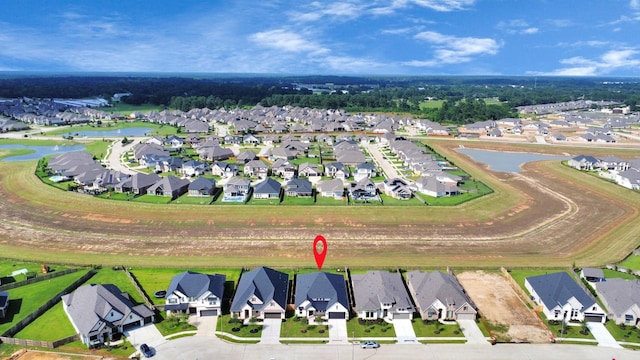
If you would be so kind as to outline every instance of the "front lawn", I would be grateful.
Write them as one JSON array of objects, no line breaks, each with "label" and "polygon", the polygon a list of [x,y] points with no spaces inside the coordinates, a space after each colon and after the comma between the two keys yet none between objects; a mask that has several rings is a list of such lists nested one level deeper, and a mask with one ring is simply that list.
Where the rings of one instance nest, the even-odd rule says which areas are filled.
[{"label": "front lawn", "polygon": [[194,331],[198,328],[188,323],[188,314],[180,315],[176,315],[165,317],[161,314],[156,316],[156,320],[155,324],[157,328],[163,336],[186,331]]},{"label": "front lawn", "polygon": [[256,322],[255,324],[243,325],[240,320],[232,319],[230,315],[223,315],[218,317],[217,331],[221,331],[238,337],[247,338],[260,338],[262,330],[262,322]]},{"label": "front lawn", "polygon": [[280,336],[284,338],[296,337],[311,338],[321,338],[329,336],[328,327],[327,325],[308,325],[307,319],[293,316],[282,322]]},{"label": "front lawn", "polygon": [[19,287],[9,291],[9,304],[6,317],[0,323],[0,334],[5,332],[19,321],[23,319],[51,299],[65,288],[84,275],[87,271],[82,270],[51,279]]},{"label": "front lawn", "polygon": [[414,330],[417,337],[465,337],[457,323],[453,324],[442,324],[436,321],[428,321],[426,322],[419,318],[414,318],[412,321],[412,325]]},{"label": "front lawn", "polygon": [[607,269],[603,269],[603,274],[604,272],[605,279],[614,278],[619,278],[629,280],[635,280],[638,278],[634,275],[629,273],[625,273],[613,270]]},{"label": "front lawn", "polygon": [[347,322],[347,326],[348,334],[357,338],[378,337],[395,337],[396,335],[393,325],[382,320],[375,320],[365,321],[354,317]]},{"label": "front lawn", "polygon": [[[563,323],[562,321],[548,320],[545,323],[551,332],[557,339],[570,338],[591,339],[595,339],[589,330],[584,327],[583,325],[579,324],[568,325]],[[545,318],[543,313],[539,312],[541,318]]]},{"label": "front lawn", "polygon": [[613,320],[608,320],[605,325],[608,330],[614,338],[618,341],[625,342],[629,342],[640,343],[640,329],[634,326],[621,325],[617,325]]}]

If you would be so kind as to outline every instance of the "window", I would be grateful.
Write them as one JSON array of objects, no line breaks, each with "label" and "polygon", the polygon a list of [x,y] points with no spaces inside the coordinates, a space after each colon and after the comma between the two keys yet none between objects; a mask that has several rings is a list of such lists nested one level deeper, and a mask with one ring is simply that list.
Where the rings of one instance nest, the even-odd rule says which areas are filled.
[{"label": "window", "polygon": [[173,298],[169,298],[168,301],[169,304],[175,304],[177,303],[177,299]]},{"label": "window", "polygon": [[554,313],[554,317],[557,318],[558,318],[560,314],[560,310],[555,310]]},{"label": "window", "polygon": [[633,323],[633,315],[630,314],[626,314],[625,317],[625,322],[626,324],[630,324]]}]

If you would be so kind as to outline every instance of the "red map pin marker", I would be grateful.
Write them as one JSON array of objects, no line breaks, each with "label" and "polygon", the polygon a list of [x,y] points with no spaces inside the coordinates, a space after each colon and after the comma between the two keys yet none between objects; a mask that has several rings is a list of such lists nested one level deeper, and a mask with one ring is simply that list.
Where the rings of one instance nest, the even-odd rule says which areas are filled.
[{"label": "red map pin marker", "polygon": [[[313,251],[315,259],[317,264],[318,270],[321,270],[327,253],[327,243],[325,238],[321,235],[317,235],[314,240],[313,245]],[[318,253],[318,247],[317,245],[320,241],[322,244],[322,251]]]}]

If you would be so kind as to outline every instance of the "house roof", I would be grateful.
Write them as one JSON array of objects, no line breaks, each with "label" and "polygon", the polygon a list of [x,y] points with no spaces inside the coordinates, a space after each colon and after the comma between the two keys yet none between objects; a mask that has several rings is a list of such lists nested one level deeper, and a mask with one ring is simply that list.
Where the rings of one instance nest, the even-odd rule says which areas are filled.
[{"label": "house roof", "polygon": [[305,301],[308,300],[317,311],[324,311],[337,303],[341,304],[344,308],[349,309],[346,286],[344,276],[337,274],[332,274],[324,272],[314,272],[316,273],[303,274],[297,275],[296,280],[295,305],[297,307]]},{"label": "house roof", "polygon": [[178,190],[182,188],[188,187],[190,183],[188,179],[181,179],[171,175],[168,176],[161,179],[150,187],[148,189],[149,192],[152,192],[159,188],[162,188],[163,192],[173,192]]},{"label": "house roof", "polygon": [[[604,282],[598,283],[597,290],[601,297],[605,300],[609,310],[619,317],[629,310],[634,305],[640,307],[640,281],[636,280],[628,280],[617,278],[611,278]],[[640,313],[635,315],[640,317]]]},{"label": "house roof", "polygon": [[584,268],[583,267],[582,272],[585,277],[604,278],[604,273],[602,269],[594,268]]},{"label": "house roof", "polygon": [[408,282],[414,290],[414,299],[417,306],[424,310],[433,304],[437,299],[446,306],[453,306],[457,308],[467,303],[475,309],[474,304],[464,291],[462,287],[454,276],[452,275],[437,271],[429,272],[413,271],[406,274]]},{"label": "house roof", "polygon": [[281,184],[277,181],[271,178],[268,178],[258,183],[254,187],[254,193],[265,194],[279,194],[281,189]]},{"label": "house roof", "polygon": [[596,302],[572,279],[570,275],[565,272],[558,272],[539,276],[527,277],[526,280],[538,295],[540,299],[548,309],[552,309],[559,304],[564,306],[573,296],[585,309]]},{"label": "house roof", "polygon": [[173,277],[167,291],[167,296],[175,292],[179,292],[187,297],[199,298],[204,294],[209,292],[222,300],[224,288],[224,284],[227,276],[219,274],[204,274],[190,271],[186,271]]},{"label": "house roof", "polygon": [[312,186],[311,182],[305,179],[298,178],[294,178],[285,183],[285,188],[288,192],[303,193],[311,193],[312,191]]},{"label": "house roof", "polygon": [[267,267],[259,267],[242,275],[237,287],[235,295],[229,311],[238,312],[250,301],[251,297],[255,296],[261,300],[262,305],[253,306],[254,310],[260,311],[264,307],[268,306],[271,301],[275,302],[284,309],[286,308],[289,279],[287,274],[275,270]]},{"label": "house roof", "polygon": [[365,310],[377,310],[381,308],[381,303],[388,303],[393,304],[392,309],[400,308],[409,309],[414,309],[401,277],[401,273],[392,273],[385,271],[369,271],[365,274],[356,274],[352,275],[352,282],[354,291],[355,305],[359,312]]},{"label": "house roof", "polygon": [[[123,315],[119,321],[127,320],[129,314],[134,313],[144,318],[155,315],[152,311],[143,305],[134,306],[129,299],[128,294],[121,292],[119,288],[112,284],[93,284],[81,286],[72,293],[62,296],[62,300],[69,316],[81,334],[88,334],[94,331],[98,331],[107,326],[106,319],[113,310]],[[117,321],[114,325],[118,325]]]},{"label": "house roof", "polygon": [[333,179],[324,181],[318,183],[317,186],[318,191],[323,192],[327,192],[344,191],[344,184],[342,180],[338,179]]},{"label": "house roof", "polygon": [[191,190],[207,190],[215,187],[215,181],[216,180],[208,178],[200,177],[195,180],[189,184],[188,189]]}]

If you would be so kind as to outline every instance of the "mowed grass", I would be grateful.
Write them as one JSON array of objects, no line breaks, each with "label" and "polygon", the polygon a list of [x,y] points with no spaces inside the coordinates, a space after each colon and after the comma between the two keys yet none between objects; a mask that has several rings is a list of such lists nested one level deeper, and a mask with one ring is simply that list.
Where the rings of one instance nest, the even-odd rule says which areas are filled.
[{"label": "mowed grass", "polygon": [[126,273],[122,270],[114,270],[110,268],[103,268],[98,270],[98,272],[85,283],[85,285],[92,284],[114,284],[123,292],[128,293],[130,298],[134,304],[140,304],[144,303],[142,296],[138,293],[133,284],[126,275]]},{"label": "mowed grass", "polygon": [[604,272],[605,279],[612,278],[619,278],[629,280],[635,280],[638,278],[634,275],[629,273],[625,273],[613,270],[607,269],[603,269],[603,274]]},{"label": "mowed grass", "polygon": [[640,256],[631,254],[628,257],[618,264],[618,266],[634,270],[640,270]]},{"label": "mowed grass", "polygon": [[23,319],[51,299],[65,288],[84,275],[86,270],[79,271],[51,279],[19,287],[9,291],[9,305],[6,317],[0,321],[0,334],[4,333],[19,321]]},{"label": "mowed grass", "polygon": [[[253,324],[244,325],[240,323],[233,322],[231,317],[227,313],[227,315],[218,316],[217,331],[221,331],[238,337],[247,338],[260,338],[262,331],[262,322],[257,322]],[[240,329],[237,331],[233,331],[234,328]]]},{"label": "mowed grass", "polygon": [[156,298],[152,295],[157,291],[162,290],[167,290],[173,277],[187,270],[207,274],[222,274],[226,276],[225,290],[224,297],[230,298],[240,277],[242,271],[240,268],[234,269],[221,269],[215,268],[211,269],[201,268],[133,268],[131,272],[147,295],[155,305],[160,305],[165,304],[165,298]]},{"label": "mowed grass", "polygon": [[412,325],[415,333],[417,337],[459,337],[464,338],[464,335],[461,330],[457,323],[453,324],[442,324],[436,321],[429,321],[425,323],[421,318],[414,318],[412,321]]},{"label": "mowed grass", "polygon": [[347,321],[347,330],[349,335],[361,339],[383,337],[394,337],[396,336],[394,328],[392,324],[387,323],[382,320],[373,321],[361,321],[355,317]]},{"label": "mowed grass", "polygon": [[[41,274],[42,263],[20,261],[8,259],[0,259],[0,284],[6,284],[16,282],[24,281],[27,277],[24,275],[16,275],[15,277],[11,277],[12,272],[17,270],[26,269],[30,272],[34,272],[38,274]],[[69,268],[69,266],[61,265],[57,265],[47,264],[52,271],[61,271]]]},{"label": "mowed grass", "polygon": [[309,325],[306,318],[302,318],[293,316],[282,322],[280,336],[286,338],[294,337],[311,338],[328,338],[329,336],[328,325]]},{"label": "mowed grass", "polygon": [[60,302],[21,331],[15,336],[16,338],[25,339],[45,341],[54,341],[76,334],[75,330],[64,310],[62,300]]}]

